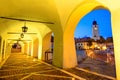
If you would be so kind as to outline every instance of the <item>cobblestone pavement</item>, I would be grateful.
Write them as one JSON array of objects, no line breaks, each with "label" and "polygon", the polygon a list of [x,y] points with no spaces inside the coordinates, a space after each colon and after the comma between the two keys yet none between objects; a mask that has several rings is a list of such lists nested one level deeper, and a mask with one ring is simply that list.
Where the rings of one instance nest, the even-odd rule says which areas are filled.
[{"label": "cobblestone pavement", "polygon": [[87,54],[84,58],[82,55],[84,54],[85,55],[86,54],[85,50],[79,50],[77,51],[80,57],[80,59],[78,56],[78,67],[83,69],[95,72],[101,74],[113,77],[115,78],[116,76],[115,64],[114,55],[113,54],[109,56],[110,60],[108,62],[107,59],[108,57],[105,51],[94,51],[94,52],[91,50],[87,50]]},{"label": "cobblestone pavement", "polygon": [[72,80],[73,78],[73,77],[67,74],[56,69],[52,67],[47,65],[43,62],[29,56],[23,55],[25,54],[17,53],[12,53],[6,62],[2,67],[0,70],[0,80]]},{"label": "cobblestone pavement", "polygon": [[78,67],[86,69],[90,71],[92,71],[102,74],[114,77],[116,77],[115,65],[113,65],[109,63],[107,63],[101,60],[94,59],[87,57],[89,58],[87,58],[83,61],[80,63],[79,63]]},{"label": "cobblestone pavement", "polygon": [[[109,79],[102,77],[92,74],[82,71],[75,69],[77,68],[67,69],[63,70],[63,69],[56,68],[53,66],[48,65],[50,64],[46,64],[46,63],[36,59],[29,56],[27,56],[21,53],[12,53],[5,63],[0,70],[0,80],[80,80],[78,79],[83,80],[97,80],[95,79],[102,80],[112,80],[110,79]],[[81,78],[82,77],[84,78]]]}]

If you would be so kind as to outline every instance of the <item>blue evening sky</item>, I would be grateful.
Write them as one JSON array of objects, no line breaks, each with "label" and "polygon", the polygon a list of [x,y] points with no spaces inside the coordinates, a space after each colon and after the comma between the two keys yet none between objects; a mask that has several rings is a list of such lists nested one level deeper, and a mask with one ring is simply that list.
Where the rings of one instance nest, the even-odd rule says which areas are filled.
[{"label": "blue evening sky", "polygon": [[111,22],[111,15],[109,11],[104,9],[98,9],[100,10],[95,10],[89,13],[82,18],[79,22],[76,28],[74,35],[74,37],[79,38],[86,37],[84,36],[91,37],[92,37],[92,23],[95,19],[96,20],[99,28],[99,34],[105,38],[108,37],[112,37]]}]

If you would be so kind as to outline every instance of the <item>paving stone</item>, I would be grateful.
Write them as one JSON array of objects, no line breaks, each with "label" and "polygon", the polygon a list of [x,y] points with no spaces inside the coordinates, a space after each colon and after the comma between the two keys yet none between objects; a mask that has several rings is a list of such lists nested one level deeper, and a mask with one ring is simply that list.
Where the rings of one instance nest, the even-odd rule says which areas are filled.
[{"label": "paving stone", "polygon": [[67,71],[77,75],[80,76],[81,76],[87,80],[113,80],[111,79],[107,79],[109,78],[102,77],[92,74],[88,73],[90,74],[86,74],[86,72],[78,70],[74,68],[70,69],[67,69]]},{"label": "paving stone", "polygon": [[79,64],[78,67],[86,69],[92,71],[102,74],[114,77],[116,77],[115,65],[112,65],[104,62],[104,61],[93,59],[88,57],[88,58]]},{"label": "paving stone", "polygon": [[[13,55],[12,53],[6,62],[2,67],[0,70],[0,80],[18,80],[22,79],[27,80],[72,80],[71,77],[73,77],[51,66],[49,66],[34,58],[27,56],[23,54],[18,53],[14,53]],[[74,69],[68,69],[70,70],[66,70],[68,71],[82,77],[88,75],[87,77],[84,77],[89,80],[93,80],[98,79],[95,77],[99,77],[100,79],[101,80],[108,80],[110,79],[106,79],[95,75],[89,74],[85,72],[82,72],[78,70]],[[48,75],[52,75],[54,76],[46,76]],[[54,75],[57,75],[56,78]],[[58,76],[62,76],[63,77],[58,77]],[[75,80],[79,80],[77,79],[75,78]],[[94,76],[94,78],[91,77]],[[100,65],[102,65],[101,63]],[[86,63],[87,65],[87,62]],[[36,74],[38,75],[35,75]]]},{"label": "paving stone", "polygon": [[26,55],[14,53],[13,55],[12,53],[6,62],[2,67],[0,70],[0,80],[18,80],[23,78],[27,76],[29,77],[25,78],[28,80],[72,80],[70,79],[65,78],[51,77],[42,76],[38,75],[40,76],[37,75],[29,76],[27,75],[29,74],[36,73],[49,75],[47,74],[55,74],[59,76],[64,76],[68,77],[70,76],[66,74],[58,70],[57,70],[54,68],[45,64],[40,61],[37,60],[37,59],[30,57],[26,56]]}]

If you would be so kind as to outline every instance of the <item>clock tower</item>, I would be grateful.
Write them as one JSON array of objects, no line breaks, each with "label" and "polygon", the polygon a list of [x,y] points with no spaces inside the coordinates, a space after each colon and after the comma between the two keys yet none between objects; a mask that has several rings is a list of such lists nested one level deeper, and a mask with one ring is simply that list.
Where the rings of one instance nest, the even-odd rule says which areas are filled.
[{"label": "clock tower", "polygon": [[100,39],[99,31],[97,22],[94,20],[92,26],[92,38],[96,41]]}]

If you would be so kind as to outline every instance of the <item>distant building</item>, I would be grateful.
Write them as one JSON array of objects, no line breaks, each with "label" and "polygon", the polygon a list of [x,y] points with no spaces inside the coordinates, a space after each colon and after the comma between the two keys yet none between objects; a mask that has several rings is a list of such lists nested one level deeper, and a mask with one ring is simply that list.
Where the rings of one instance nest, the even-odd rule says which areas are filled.
[{"label": "distant building", "polygon": [[[111,46],[112,48],[112,43],[106,43],[108,44],[104,43],[99,43],[93,39],[89,38],[91,37],[88,37],[84,38],[79,38],[75,39],[75,42],[76,50],[81,50],[86,49],[84,50],[89,49],[102,50],[104,50],[107,46]],[[90,42],[91,40],[91,46],[89,46]]]},{"label": "distant building", "polygon": [[99,30],[98,25],[96,21],[93,21],[92,28],[92,38],[96,41],[100,39]]},{"label": "distant building", "polygon": [[[96,47],[94,46],[98,44],[94,41],[94,40],[89,37],[83,37],[85,38],[81,38],[75,39],[75,43],[76,47],[77,50],[86,49],[91,49],[89,48],[93,49]],[[91,39],[91,46],[89,46],[89,42]]]}]

